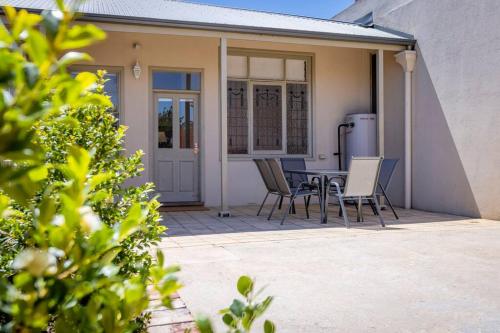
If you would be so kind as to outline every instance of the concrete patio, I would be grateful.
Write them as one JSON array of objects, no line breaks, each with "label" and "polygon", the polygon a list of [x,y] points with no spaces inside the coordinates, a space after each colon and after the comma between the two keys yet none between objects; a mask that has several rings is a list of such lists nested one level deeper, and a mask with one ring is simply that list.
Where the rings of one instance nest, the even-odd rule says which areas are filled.
[{"label": "concrete patio", "polygon": [[[279,212],[271,222],[262,217],[256,217],[257,206],[232,208],[233,218],[218,219],[215,211],[195,212],[180,212],[164,214],[164,224],[170,228],[167,236],[160,244],[169,262],[182,264],[181,278],[186,287],[179,294],[193,314],[205,313],[211,316],[216,324],[221,325],[216,311],[229,305],[236,295],[235,282],[240,275],[245,274],[255,277],[259,286],[267,286],[264,295],[274,295],[275,300],[265,317],[275,321],[279,332],[476,332],[500,332],[500,222],[409,210],[398,210],[401,219],[397,222],[389,211],[383,211],[388,226],[382,229],[368,207],[364,208],[365,223],[352,223],[351,229],[346,229],[338,215],[338,207],[330,206],[330,219],[327,225],[319,225],[319,211],[314,206],[311,219],[306,219],[303,207],[297,206],[297,215],[291,215],[284,226],[279,226]],[[355,214],[352,209],[350,216],[353,221]]]}]

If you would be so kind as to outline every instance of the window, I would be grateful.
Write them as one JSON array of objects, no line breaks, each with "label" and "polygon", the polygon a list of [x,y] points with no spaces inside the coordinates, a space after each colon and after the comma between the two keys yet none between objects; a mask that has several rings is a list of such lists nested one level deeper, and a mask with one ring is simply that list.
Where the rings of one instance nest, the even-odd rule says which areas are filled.
[{"label": "window", "polygon": [[228,153],[234,155],[310,155],[311,117],[309,70],[310,58],[293,55],[261,55],[243,54],[237,52],[228,56]]},{"label": "window", "polygon": [[201,91],[201,74],[198,72],[186,72],[164,71],[154,71],[153,74],[153,89],[164,90],[178,90],[197,91]]},{"label": "window", "polygon": [[[120,110],[121,106],[120,99],[120,79],[121,71],[114,69],[107,69],[103,68],[107,71],[103,78],[107,81],[104,84],[104,92],[109,96],[111,101],[114,107],[110,110],[117,120],[118,123],[120,120]],[[97,73],[97,69],[93,68],[88,68],[82,67],[75,70],[71,71],[71,75],[75,76],[79,73],[85,71]]]}]

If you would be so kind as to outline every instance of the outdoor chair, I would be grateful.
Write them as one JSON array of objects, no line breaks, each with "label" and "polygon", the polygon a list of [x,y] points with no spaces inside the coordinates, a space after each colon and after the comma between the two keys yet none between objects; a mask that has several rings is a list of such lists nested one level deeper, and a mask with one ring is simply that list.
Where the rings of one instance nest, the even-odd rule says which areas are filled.
[{"label": "outdoor chair", "polygon": [[[295,199],[303,196],[304,200],[307,218],[309,218],[309,207],[310,199],[312,195],[318,195],[318,191],[309,187],[309,182],[298,183],[296,188],[291,188],[280,165],[277,160],[273,159],[266,159],[269,166],[273,175],[281,197],[285,197],[291,199],[286,210],[284,210],[281,222],[281,225],[283,225],[290,212]],[[279,197],[275,202],[269,215],[268,220],[271,218],[279,199]]]},{"label": "outdoor chair", "polygon": [[[387,191],[394,172],[399,161],[399,159],[385,159],[382,161],[379,179],[377,188],[376,193],[379,198],[384,197],[388,205],[392,211],[396,219],[400,219],[399,218],[387,194]],[[369,201],[375,215],[376,213],[377,215],[376,208],[371,201]]]},{"label": "outdoor chair", "polygon": [[[303,174],[288,172],[290,170],[306,170],[306,164],[304,158],[281,158],[280,160],[282,169],[286,179],[291,189],[296,189],[299,184],[305,184],[311,189],[315,189],[319,186],[314,183],[310,183],[307,175]],[[281,197],[279,204],[278,209],[281,209],[282,205],[283,197]],[[296,205],[292,204],[292,213],[295,213],[295,206]],[[312,179],[314,180],[316,177]]]},{"label": "outdoor chair", "polygon": [[258,211],[257,216],[259,216],[266,201],[269,195],[272,194],[276,195],[282,199],[277,185],[275,179],[267,162],[263,159],[253,159],[258,169],[267,190],[265,197]]},{"label": "outdoor chair", "polygon": [[377,199],[376,192],[381,165],[383,158],[379,157],[353,157],[350,164],[349,173],[346,179],[344,188],[343,190],[338,182],[331,182],[331,185],[335,187],[330,193],[330,195],[337,197],[345,224],[348,229],[350,227],[350,223],[345,206],[344,200],[358,200],[360,203],[364,199],[372,201],[382,226],[386,227],[381,213],[380,206]]}]

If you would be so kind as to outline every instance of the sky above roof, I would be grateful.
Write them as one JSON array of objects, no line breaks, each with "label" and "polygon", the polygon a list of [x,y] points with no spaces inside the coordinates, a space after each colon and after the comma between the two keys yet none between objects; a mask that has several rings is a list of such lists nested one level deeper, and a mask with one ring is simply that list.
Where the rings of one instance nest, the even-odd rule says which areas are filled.
[{"label": "sky above roof", "polygon": [[313,17],[329,19],[339,12],[346,8],[354,2],[353,0],[187,0],[191,2],[209,4],[248,9],[260,10],[281,13]]}]

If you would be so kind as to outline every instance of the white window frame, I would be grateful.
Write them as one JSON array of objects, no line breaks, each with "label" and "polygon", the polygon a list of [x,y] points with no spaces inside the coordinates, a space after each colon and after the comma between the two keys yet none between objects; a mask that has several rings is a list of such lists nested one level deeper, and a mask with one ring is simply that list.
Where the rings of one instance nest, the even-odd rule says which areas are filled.
[{"label": "white window frame", "polygon": [[[247,82],[247,92],[248,110],[247,108],[248,127],[247,154],[228,154],[229,159],[243,159],[263,157],[297,157],[312,158],[314,153],[313,150],[313,126],[312,71],[313,55],[311,54],[288,52],[282,52],[255,50],[236,49],[228,49],[228,56],[247,56],[247,78],[235,77],[227,77],[227,81],[242,81]],[[253,89],[254,85],[263,85],[278,85],[282,86],[282,149],[269,151],[257,150],[254,149],[253,116]],[[287,151],[288,144],[287,139],[287,84],[302,84],[307,85],[308,124],[308,145],[306,154],[288,154]],[[250,78],[250,57],[258,57],[283,58],[283,70],[284,76],[282,80],[275,80]],[[306,61],[306,74],[305,81],[286,80],[286,59],[298,59]]]}]

